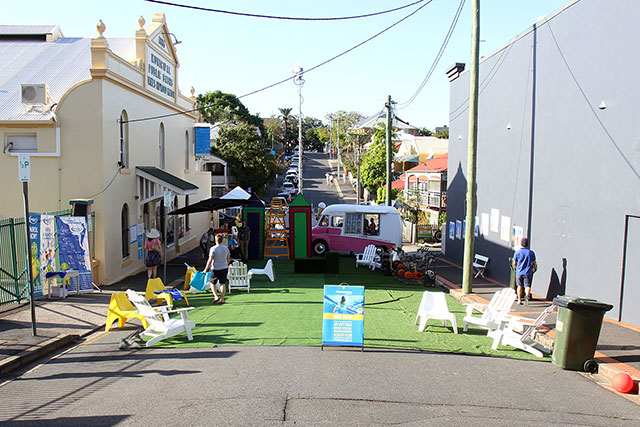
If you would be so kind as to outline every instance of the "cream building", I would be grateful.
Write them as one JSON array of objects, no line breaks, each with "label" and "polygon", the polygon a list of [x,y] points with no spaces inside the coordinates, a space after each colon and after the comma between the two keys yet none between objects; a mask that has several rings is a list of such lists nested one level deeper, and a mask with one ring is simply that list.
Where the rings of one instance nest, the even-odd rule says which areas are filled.
[{"label": "cream building", "polygon": [[[31,212],[50,212],[69,208],[71,199],[91,199],[95,216],[94,231],[95,257],[99,262],[98,283],[110,284],[144,269],[144,260],[139,257],[138,244],[129,239],[132,229],[162,228],[164,197],[172,202],[172,210],[211,196],[211,172],[198,172],[194,151],[195,98],[182,95],[178,87],[179,62],[174,44],[175,38],[169,31],[164,14],[156,13],[148,26],[140,16],[137,31],[133,22],[133,37],[105,38],[106,26],[99,20],[95,39],[65,38],[58,26],[0,26],[0,137],[4,147],[0,157],[0,177],[3,187],[0,197],[0,218],[23,217],[22,186],[18,179],[18,153],[29,153],[31,157],[30,208]],[[172,218],[167,222],[168,260],[197,246],[199,238],[208,225],[209,216],[197,215]]]}]

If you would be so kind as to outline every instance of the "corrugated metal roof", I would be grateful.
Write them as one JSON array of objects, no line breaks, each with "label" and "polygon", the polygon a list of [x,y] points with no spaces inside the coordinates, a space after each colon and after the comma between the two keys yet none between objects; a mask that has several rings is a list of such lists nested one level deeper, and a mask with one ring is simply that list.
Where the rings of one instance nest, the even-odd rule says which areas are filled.
[{"label": "corrugated metal roof", "polygon": [[0,35],[39,35],[52,34],[60,30],[58,25],[0,25]]},{"label": "corrugated metal roof", "polygon": [[52,43],[24,41],[0,41],[0,60],[3,64],[0,68],[0,120],[17,120],[41,121],[51,120],[47,108],[34,109],[29,112],[29,106],[22,105],[21,98],[21,84],[47,84],[50,98],[52,103],[59,101],[69,88],[77,83],[90,78],[91,55],[90,50],[90,38],[61,38]]}]

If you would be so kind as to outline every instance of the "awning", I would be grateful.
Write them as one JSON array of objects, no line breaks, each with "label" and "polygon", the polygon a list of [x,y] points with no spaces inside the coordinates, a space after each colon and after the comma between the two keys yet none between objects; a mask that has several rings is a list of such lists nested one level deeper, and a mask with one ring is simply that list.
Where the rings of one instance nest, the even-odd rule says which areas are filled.
[{"label": "awning", "polygon": [[394,157],[394,161],[399,162],[405,162],[418,163],[419,161],[419,154],[410,154],[412,155],[398,156]]},{"label": "awning", "polygon": [[197,194],[198,187],[195,185],[186,181],[159,168],[152,166],[136,166],[136,175],[162,187],[178,195],[192,195]]},{"label": "awning", "polygon": [[244,206],[254,202],[247,199],[227,199],[216,197],[218,198],[211,198],[200,201],[191,205],[186,206],[168,213],[170,215],[181,215],[202,212],[208,212],[231,207]]}]

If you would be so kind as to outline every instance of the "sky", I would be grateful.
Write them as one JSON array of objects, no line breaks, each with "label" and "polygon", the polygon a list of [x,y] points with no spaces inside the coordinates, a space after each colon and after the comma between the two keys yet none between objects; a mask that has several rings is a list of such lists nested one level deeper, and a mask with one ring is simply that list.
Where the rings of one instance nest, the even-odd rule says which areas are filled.
[{"label": "sky", "polygon": [[[137,0],[28,0],[24,2],[1,0],[0,24],[59,24],[65,37],[97,37],[95,25],[100,18],[106,26],[105,37],[134,37],[140,15],[150,25],[154,12],[164,12],[169,30],[182,42],[176,46],[179,63],[178,82],[180,91],[188,97],[192,86],[197,94],[218,90],[238,96],[250,112],[264,118],[279,114],[279,108],[292,108],[296,115],[298,110],[298,87],[291,81],[250,96],[242,96],[292,76],[296,64],[307,70],[363,42],[423,6],[419,11],[379,36],[344,55],[304,75],[302,115],[326,121],[326,115],[339,110],[354,111],[366,116],[381,112],[389,95],[396,103],[396,116],[418,127],[431,129],[448,124],[449,110],[449,84],[445,71],[458,62],[469,64],[471,41],[471,0],[464,1],[464,6],[446,49],[427,83],[411,103],[407,103],[417,91],[435,60],[461,0],[426,0],[405,9],[373,17],[339,21],[291,21],[244,17],[189,9]],[[238,12],[296,17],[332,17],[360,15],[404,6],[417,0],[369,0],[365,1],[325,0],[290,1],[286,0],[167,0],[173,3]],[[480,5],[480,56],[488,56],[535,23],[539,17],[551,14],[571,0],[481,0]]]}]

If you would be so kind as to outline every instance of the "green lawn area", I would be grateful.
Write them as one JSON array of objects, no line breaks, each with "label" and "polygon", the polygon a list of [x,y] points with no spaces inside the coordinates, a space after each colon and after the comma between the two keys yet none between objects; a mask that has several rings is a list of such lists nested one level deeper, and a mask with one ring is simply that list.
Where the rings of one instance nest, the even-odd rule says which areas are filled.
[{"label": "green lawn area", "polygon": [[[206,347],[230,345],[288,345],[321,346],[323,289],[324,284],[338,284],[344,282],[365,287],[364,339],[365,348],[389,348],[497,356],[527,359],[539,359],[527,353],[510,347],[501,346],[496,350],[491,349],[492,340],[486,336],[486,331],[471,327],[467,333],[462,333],[465,307],[452,297],[447,296],[448,309],[457,316],[459,334],[454,334],[450,326],[444,327],[439,320],[429,320],[426,330],[420,333],[414,323],[424,288],[405,285],[378,271],[373,272],[363,267],[355,268],[353,257],[340,257],[340,275],[306,274],[294,274],[293,261],[274,259],[276,281],[272,283],[263,275],[253,277],[250,293],[237,290],[227,295],[225,305],[212,304],[212,294],[208,292],[188,296],[190,304],[196,308],[189,312],[189,318],[196,323],[193,341],[188,341],[184,334],[160,342],[156,347]],[[264,267],[264,261],[251,261],[250,267]],[[439,292],[439,288],[429,288],[428,291]],[[179,301],[177,306],[182,306],[185,302]],[[551,360],[547,355],[543,360]]]}]

